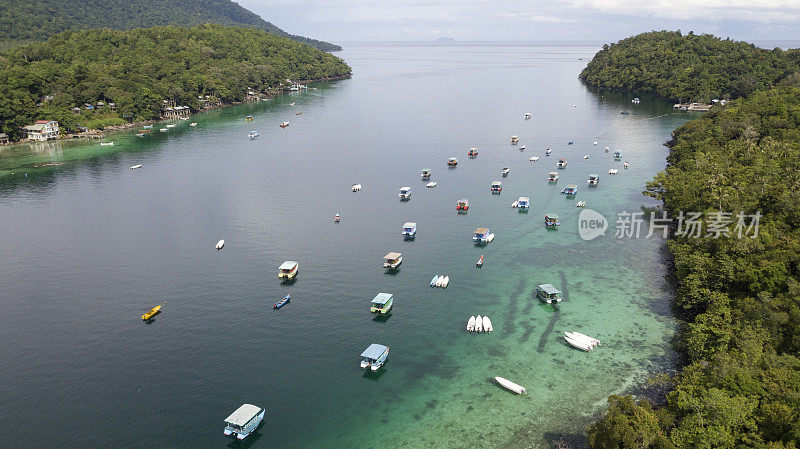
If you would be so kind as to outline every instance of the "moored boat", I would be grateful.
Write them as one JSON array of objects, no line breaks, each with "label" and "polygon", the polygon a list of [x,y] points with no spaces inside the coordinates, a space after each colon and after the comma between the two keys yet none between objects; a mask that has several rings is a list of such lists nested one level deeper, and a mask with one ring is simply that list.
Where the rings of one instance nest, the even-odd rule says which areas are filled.
[{"label": "moored boat", "polygon": [[555,229],[556,227],[560,226],[560,220],[558,215],[550,213],[546,213],[544,218],[546,227],[550,229]]},{"label": "moored boat", "polygon": [[473,240],[476,244],[482,244],[491,242],[495,237],[494,233],[491,233],[489,229],[484,227],[480,227],[474,231]]},{"label": "moored boat", "polygon": [[499,181],[493,181],[491,185],[490,189],[492,193],[500,193],[502,190],[502,183]]},{"label": "moored boat", "polygon": [[597,174],[590,174],[587,180],[587,184],[591,187],[596,187],[599,183],[599,175]]},{"label": "moored boat", "polygon": [[100,145],[103,146],[113,146],[114,144],[114,142],[101,142]]},{"label": "moored boat", "polygon": [[537,286],[537,292],[536,294],[537,298],[546,303],[550,304],[554,303],[561,302],[562,298],[562,292],[555,287],[551,284],[541,284]]},{"label": "moored boat", "polygon": [[393,305],[393,294],[387,293],[379,293],[371,302],[370,312],[372,313],[384,315],[390,311]]},{"label": "moored boat", "polygon": [[430,283],[430,287],[436,287],[439,279],[439,275],[435,275],[432,279]]},{"label": "moored boat", "polygon": [[501,169],[501,173],[503,177],[509,176],[508,175],[510,171],[510,168],[506,167],[505,167]]},{"label": "moored boat", "polygon": [[470,332],[473,332],[475,328],[475,324],[476,320],[475,316],[471,316],[468,321],[467,325],[466,330]]},{"label": "moored boat", "polygon": [[429,169],[425,169],[421,170],[421,178],[424,179],[429,179],[431,175],[431,170]]},{"label": "moored boat", "polygon": [[294,261],[284,261],[280,266],[278,270],[278,275],[279,279],[293,280],[296,276],[299,270],[299,266],[298,262]]},{"label": "moored boat", "polygon": [[483,321],[481,316],[479,314],[476,318],[475,325],[475,332],[479,332],[479,333],[483,331]]},{"label": "moored boat", "polygon": [[355,184],[353,185],[352,186],[352,190],[353,192],[357,192],[361,190],[362,189],[362,185],[360,184]]},{"label": "moored boat", "polygon": [[473,158],[477,156],[478,154],[478,149],[474,147],[469,149],[468,153],[467,153],[469,157]]},{"label": "moored boat", "polygon": [[411,194],[412,188],[409,186],[404,186],[397,190],[399,191],[398,196],[402,201],[408,200],[411,198]]},{"label": "moored boat", "polygon": [[290,301],[291,295],[290,297],[290,293],[287,294],[287,295],[275,303],[273,306],[274,309],[278,309]]},{"label": "moored boat", "polygon": [[588,344],[593,347],[600,345],[600,341],[594,338],[578,332],[572,332],[564,331],[565,335],[575,340],[580,341],[586,342]]},{"label": "moored boat", "polygon": [[576,203],[576,207],[585,207],[587,203],[583,200]]},{"label": "moored boat", "polygon": [[483,316],[483,328],[484,332],[488,333],[493,331],[493,329],[491,321],[488,316]]},{"label": "moored boat", "polygon": [[586,341],[576,339],[568,335],[563,336],[567,342],[574,347],[582,350],[587,352],[593,349],[592,345]]},{"label": "moored boat", "polygon": [[142,167],[142,164],[139,164],[129,167],[133,170],[138,169]]},{"label": "moored boat", "polygon": [[532,116],[532,114],[530,113],[525,113],[524,116],[525,119],[530,119]]},{"label": "moored boat", "polygon": [[483,253],[476,263],[476,267],[481,269],[484,263],[484,256]]},{"label": "moored boat", "polygon": [[526,388],[519,385],[513,382],[502,377],[496,376],[495,379],[498,384],[511,391],[521,395],[526,393]]},{"label": "moored boat", "polygon": [[432,182],[427,183],[426,186],[428,188],[432,188],[436,187],[437,183],[432,181]]},{"label": "moored boat", "polygon": [[417,226],[415,222],[407,222],[403,225],[402,234],[405,238],[414,238],[416,234],[417,230]]},{"label": "moored boat", "polygon": [[621,150],[615,150],[613,153],[613,158],[618,160],[622,158],[622,154]]},{"label": "moored boat", "polygon": [[560,158],[557,164],[557,168],[562,169],[566,168],[567,164],[567,162],[565,158]]},{"label": "moored boat", "polygon": [[341,222],[340,221],[340,215],[337,213],[334,218],[334,222],[337,223]]},{"label": "moored boat", "polygon": [[513,136],[511,136],[510,141],[511,145],[516,144],[519,142],[519,137],[515,135]]},{"label": "moored boat", "polygon": [[456,208],[458,212],[467,212],[469,208],[469,203],[468,199],[464,198],[465,199],[459,199],[457,202],[457,206]]},{"label": "moored boat", "polygon": [[388,269],[396,269],[402,262],[402,254],[397,252],[390,252],[384,256],[383,263],[383,268]]},{"label": "moored boat", "polygon": [[388,358],[389,348],[386,346],[378,344],[371,344],[361,355],[361,361],[360,365],[362,369],[369,369],[374,372],[379,370],[385,363],[387,358]]},{"label": "moored boat", "polygon": [[547,148],[545,152],[545,153],[547,156],[551,155],[552,151],[552,149],[551,148]]},{"label": "moored boat", "polygon": [[549,183],[550,182],[553,183],[558,181],[559,176],[557,172],[550,172],[547,179]]},{"label": "moored boat", "polygon": [[289,126],[289,122],[287,121],[282,122],[279,126],[282,128],[285,128]]},{"label": "moored boat", "polygon": [[534,162],[538,161],[539,159],[539,157],[537,156],[533,156],[529,158],[529,161]]},{"label": "moored boat", "polygon": [[226,426],[224,430],[224,435],[234,437],[241,441],[248,437],[261,423],[265,415],[265,410],[257,406],[250,404],[244,404],[225,419]]},{"label": "moored boat", "polygon": [[528,197],[520,197],[517,201],[517,205],[516,207],[521,209],[521,211],[526,211],[529,209],[530,205],[530,198]]},{"label": "moored boat", "polygon": [[616,175],[618,173],[618,169],[611,169],[607,172],[612,175]]},{"label": "moored boat", "polygon": [[218,241],[215,246],[215,249],[220,250],[224,247],[225,243],[224,239],[222,239]]},{"label": "moored boat", "polygon": [[449,158],[447,164],[449,167],[453,167],[457,166],[458,162],[458,159],[454,157],[450,157],[452,158]]},{"label": "moored boat", "polygon": [[259,132],[257,131],[251,131],[248,133],[248,137],[252,140],[255,139],[260,136]]},{"label": "moored boat", "polygon": [[577,194],[577,185],[569,184],[571,185],[567,185],[564,189],[562,189],[561,193],[569,196],[573,196]]},{"label": "moored boat", "polygon": [[197,125],[197,123],[195,122],[193,122],[188,125],[192,127],[198,126]]},{"label": "moored boat", "polygon": [[155,315],[159,314],[162,308],[166,303],[166,300],[164,303],[153,308],[149,311],[142,315],[141,318],[143,321],[147,321],[154,317]]}]

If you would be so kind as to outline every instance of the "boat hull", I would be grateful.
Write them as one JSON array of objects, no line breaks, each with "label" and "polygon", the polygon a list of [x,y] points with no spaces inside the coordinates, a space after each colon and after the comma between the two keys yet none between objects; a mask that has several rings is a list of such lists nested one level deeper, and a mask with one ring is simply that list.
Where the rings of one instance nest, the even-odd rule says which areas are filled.
[{"label": "boat hull", "polygon": [[497,383],[508,390],[521,395],[526,393],[526,388],[504,378],[497,376],[495,379]]}]

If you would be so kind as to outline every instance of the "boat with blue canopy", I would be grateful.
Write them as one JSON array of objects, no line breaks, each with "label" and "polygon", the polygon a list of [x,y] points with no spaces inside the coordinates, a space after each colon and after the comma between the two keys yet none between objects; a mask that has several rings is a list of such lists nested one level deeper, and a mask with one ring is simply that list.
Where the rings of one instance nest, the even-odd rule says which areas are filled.
[{"label": "boat with blue canopy", "polygon": [[587,184],[591,187],[596,187],[599,183],[599,175],[597,174],[590,174],[587,180]]},{"label": "boat with blue canopy", "polygon": [[409,186],[404,186],[397,190],[399,190],[398,197],[402,200],[408,200],[411,198],[411,194],[412,188]]},{"label": "boat with blue canopy", "polygon": [[248,437],[261,423],[265,415],[265,410],[257,406],[250,404],[244,404],[225,419],[226,426],[224,430],[224,435],[234,437],[241,441]]},{"label": "boat with blue canopy", "polygon": [[480,227],[474,231],[473,240],[476,244],[481,243],[488,243],[493,240],[495,235],[491,233],[489,229],[484,227]]},{"label": "boat with blue canopy", "polygon": [[560,220],[558,215],[550,213],[546,213],[544,218],[545,224],[548,229],[556,229],[559,225],[560,227]]},{"label": "boat with blue canopy", "polygon": [[528,197],[520,197],[517,201],[517,206],[520,210],[521,211],[526,211],[529,209],[530,205],[530,198]]},{"label": "boat with blue canopy", "polygon": [[568,185],[563,189],[562,189],[561,193],[567,195],[572,196],[577,194],[577,185]]},{"label": "boat with blue canopy", "polygon": [[540,300],[549,304],[559,302],[562,300],[562,292],[555,287],[551,284],[542,284],[537,286],[537,296]]},{"label": "boat with blue canopy", "polygon": [[371,344],[361,355],[361,361],[360,365],[362,369],[369,369],[373,372],[378,371],[385,363],[388,357],[389,351],[389,347],[378,344]]},{"label": "boat with blue canopy", "polygon": [[429,179],[431,175],[431,170],[429,169],[425,169],[421,170],[421,178],[424,179]]},{"label": "boat with blue canopy", "polygon": [[380,314],[386,314],[392,308],[393,304],[393,294],[387,293],[379,293],[371,302],[370,312]]},{"label": "boat with blue canopy", "polygon": [[260,135],[258,131],[252,131],[248,133],[248,136],[251,140],[256,138]]},{"label": "boat with blue canopy", "polygon": [[619,150],[615,150],[613,153],[614,160],[615,159],[621,159],[622,157],[622,152]]}]

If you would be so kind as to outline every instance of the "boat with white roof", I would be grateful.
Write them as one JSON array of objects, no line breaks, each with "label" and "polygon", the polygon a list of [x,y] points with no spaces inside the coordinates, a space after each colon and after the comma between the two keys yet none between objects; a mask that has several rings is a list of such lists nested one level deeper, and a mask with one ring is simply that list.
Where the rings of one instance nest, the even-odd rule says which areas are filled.
[{"label": "boat with white roof", "polygon": [[295,261],[284,261],[280,266],[278,270],[278,275],[279,279],[293,280],[296,276],[299,270],[299,263]]},{"label": "boat with white roof", "polygon": [[479,227],[474,231],[473,240],[476,244],[481,244],[490,243],[495,237],[494,233],[491,233],[489,229],[484,227]]},{"label": "boat with white roof", "polygon": [[493,194],[496,193],[501,193],[502,189],[502,182],[498,181],[493,181],[491,185],[490,189]]},{"label": "boat with white roof", "polygon": [[380,293],[371,301],[371,305],[370,312],[372,313],[384,315],[389,312],[393,305],[393,294],[387,293]]},{"label": "boat with white roof", "polygon": [[587,182],[588,186],[592,187],[596,187],[599,183],[599,175],[597,174],[590,174],[587,180]]},{"label": "boat with white roof", "polygon": [[367,349],[362,352],[360,365],[362,369],[369,369],[373,372],[378,371],[385,363],[388,357],[390,347],[372,343]]},{"label": "boat with white roof", "polygon": [[402,262],[402,254],[398,252],[390,252],[384,256],[383,263],[383,268],[391,270],[396,269]]},{"label": "boat with white roof", "polygon": [[397,190],[399,190],[398,196],[402,201],[408,200],[411,198],[411,194],[412,188],[409,186],[404,186]]},{"label": "boat with white roof", "polygon": [[416,234],[417,230],[417,224],[414,222],[407,222],[403,225],[402,234],[405,238],[414,238]]},{"label": "boat with white roof", "polygon": [[426,184],[427,189],[428,188],[432,188],[436,187],[437,183],[434,181],[432,181]]},{"label": "boat with white roof", "polygon": [[223,434],[227,436],[232,436],[241,441],[248,437],[253,432],[254,432],[261,423],[265,415],[265,409],[259,407],[251,404],[243,404],[224,420],[226,424]]}]

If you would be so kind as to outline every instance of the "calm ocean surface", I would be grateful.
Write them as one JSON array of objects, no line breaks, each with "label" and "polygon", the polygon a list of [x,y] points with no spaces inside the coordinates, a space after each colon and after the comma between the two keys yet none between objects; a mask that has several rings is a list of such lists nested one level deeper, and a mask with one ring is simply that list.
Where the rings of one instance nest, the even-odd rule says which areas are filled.
[{"label": "calm ocean surface", "polygon": [[[688,119],[665,103],[647,98],[635,106],[626,95],[589,91],[576,77],[598,48],[551,44],[410,46],[351,45],[339,54],[354,68],[352,79],[314,85],[317,89],[201,114],[169,131],[142,139],[129,132],[112,136],[116,146],[99,148],[98,142],[19,146],[0,150],[0,304],[4,318],[0,338],[0,447],[239,448],[222,434],[224,418],[245,401],[267,408],[266,421],[245,447],[315,448],[388,447],[546,447],[553,440],[580,434],[612,393],[629,391],[653,373],[671,369],[674,357],[669,342],[677,327],[669,312],[670,293],[660,239],[614,239],[616,213],[641,210],[643,184],[664,167],[670,131]],[[611,225],[605,236],[586,243],[577,235],[578,199],[605,216]],[[387,368],[375,376],[365,376],[358,366],[360,353],[372,342],[391,346]],[[561,337],[566,329],[598,337],[604,345],[589,354],[573,349]],[[388,320],[372,320],[368,302],[379,292],[393,292],[396,304]],[[567,294],[560,307],[541,305],[533,296],[539,283],[553,283]],[[283,260],[298,260],[301,269],[295,285],[280,285],[275,272]],[[469,334],[464,329],[469,316],[481,314],[493,319],[493,334]],[[389,251],[401,251],[405,260],[397,274],[384,274],[381,257]],[[471,234],[478,226],[488,226],[497,236],[486,248],[472,246]],[[526,396],[512,395],[489,380],[500,375],[527,387]],[[548,233],[542,223],[546,210],[561,215],[561,229]],[[545,182],[560,156],[569,159],[556,186]],[[406,220],[419,223],[417,239],[403,242],[400,228]],[[439,272],[451,276],[449,289],[431,289],[427,283]],[[520,196],[531,196],[533,206],[527,215],[509,207]],[[163,312],[148,326],[139,315],[166,300]],[[420,168],[431,168],[438,187],[427,190],[419,175]],[[558,191],[572,182],[580,187],[577,199],[567,199]],[[399,203],[396,189],[412,185],[413,199]],[[586,189],[586,177],[594,171],[602,176],[599,188]],[[276,312],[271,305],[291,290],[292,302]],[[454,202],[469,197],[469,214],[457,215]],[[602,148],[622,149],[629,170]],[[503,181],[502,195],[489,193],[492,180]],[[525,151],[507,143],[510,135],[519,135]],[[459,157],[457,169],[445,167],[450,156]],[[475,160],[465,154],[473,145],[481,152]],[[47,162],[64,162],[58,167],[33,168]],[[248,140],[249,130],[260,130],[260,139]],[[221,252],[213,250],[218,239],[227,241]],[[353,183],[364,184],[361,193],[350,192]],[[473,265],[485,253],[484,269]]]}]

